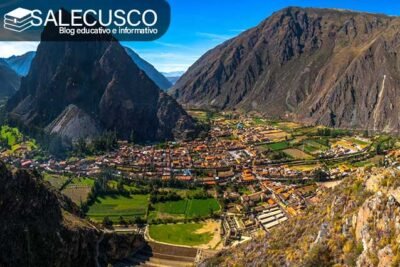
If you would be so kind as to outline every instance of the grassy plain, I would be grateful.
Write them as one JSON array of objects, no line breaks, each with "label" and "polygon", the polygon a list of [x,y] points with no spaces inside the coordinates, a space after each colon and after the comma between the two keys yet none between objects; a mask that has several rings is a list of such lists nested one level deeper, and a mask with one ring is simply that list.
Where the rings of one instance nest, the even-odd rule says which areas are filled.
[{"label": "grassy plain", "polygon": [[205,224],[195,223],[188,223],[186,224],[174,224],[152,225],[149,226],[149,233],[151,238],[158,241],[162,242],[175,244],[180,245],[195,246],[209,243],[213,239],[214,233],[210,232],[205,232],[201,231]]},{"label": "grassy plain", "polygon": [[149,218],[154,219],[168,218],[177,219],[181,219],[186,218],[188,219],[205,217],[209,216],[213,213],[220,212],[220,207],[218,201],[213,198],[207,199],[187,199],[176,201],[172,201],[162,202],[154,204],[154,210],[149,213]]}]

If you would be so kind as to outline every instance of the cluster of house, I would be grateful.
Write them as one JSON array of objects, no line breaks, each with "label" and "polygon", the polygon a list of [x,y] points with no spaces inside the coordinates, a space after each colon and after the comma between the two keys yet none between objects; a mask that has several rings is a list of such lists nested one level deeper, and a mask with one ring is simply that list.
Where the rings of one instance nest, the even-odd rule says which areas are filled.
[{"label": "cluster of house", "polygon": [[[196,180],[204,184],[223,184],[230,180],[234,180],[244,184],[252,184],[259,180],[272,179],[292,179],[297,178],[304,179],[310,177],[314,170],[301,170],[278,164],[273,164],[272,160],[268,159],[255,148],[255,144],[270,142],[270,137],[274,135],[283,138],[282,131],[268,125],[255,125],[252,118],[218,119],[213,122],[209,138],[202,140],[175,142],[169,142],[164,144],[140,146],[121,141],[117,150],[100,156],[78,159],[70,159],[66,161],[57,161],[53,159],[42,161],[29,156],[19,157],[8,156],[7,160],[18,167],[29,168],[38,168],[53,172],[68,172],[92,175],[99,173],[104,168],[114,169],[118,173],[123,174],[128,177],[135,178],[161,179],[165,180],[174,179],[185,181],[191,181]],[[357,146],[353,149],[338,144],[329,149],[325,154],[338,156],[360,150]],[[337,174],[339,178],[339,171],[344,172],[338,169]]]},{"label": "cluster of house", "polygon": [[311,199],[314,198],[318,190],[318,186],[314,184],[310,185],[286,185],[278,182],[268,181],[261,181],[255,186],[247,186],[254,191],[257,188],[256,192],[245,194],[240,194],[236,192],[225,192],[223,197],[229,201],[227,208],[227,212],[223,218],[223,226],[226,245],[245,236],[251,236],[259,230],[268,231],[275,226],[285,221],[292,216],[296,216],[312,202]]}]

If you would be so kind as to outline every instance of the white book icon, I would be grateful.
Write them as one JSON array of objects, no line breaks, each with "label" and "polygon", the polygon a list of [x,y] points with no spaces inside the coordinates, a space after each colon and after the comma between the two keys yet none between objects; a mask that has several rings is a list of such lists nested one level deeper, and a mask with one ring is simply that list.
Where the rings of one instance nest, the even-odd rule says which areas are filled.
[{"label": "white book icon", "polygon": [[13,31],[17,32],[21,32],[26,30],[31,27],[32,27],[32,22],[33,18],[32,15],[32,11],[27,9],[22,8],[18,8],[4,15],[4,28]]}]

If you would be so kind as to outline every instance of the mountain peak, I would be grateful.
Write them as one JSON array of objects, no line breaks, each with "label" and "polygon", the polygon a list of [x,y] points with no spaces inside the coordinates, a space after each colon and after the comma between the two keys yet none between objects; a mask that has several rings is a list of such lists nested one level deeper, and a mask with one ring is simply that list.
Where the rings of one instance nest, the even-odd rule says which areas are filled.
[{"label": "mountain peak", "polygon": [[[70,42],[41,42],[38,47],[36,55],[28,75],[22,79],[20,90],[9,101],[7,105],[10,119],[18,122],[31,129],[35,128],[45,129],[49,133],[60,133],[62,138],[72,141],[73,137],[93,137],[99,130],[106,131],[116,130],[119,138],[128,139],[133,132],[138,142],[172,139],[178,136],[177,132],[192,132],[195,127],[193,119],[171,98],[166,99],[155,84],[134,62],[127,54],[125,49],[111,36],[102,36],[99,40]],[[44,31],[43,35],[54,34],[54,26],[49,25]],[[67,129],[72,125],[82,128],[73,132]],[[82,119],[87,122],[92,122],[90,126],[79,123]],[[165,114],[165,109],[171,114]],[[62,130],[58,127],[67,127]],[[182,124],[182,120],[187,122]]]},{"label": "mountain peak", "polygon": [[209,51],[194,64],[189,69],[171,90],[171,94],[181,103],[189,106],[205,108],[255,110],[271,117],[289,118],[303,122],[338,127],[376,130],[395,132],[400,130],[398,119],[400,113],[398,88],[396,84],[400,81],[397,74],[399,68],[393,59],[400,53],[399,47],[398,30],[399,18],[351,11],[342,11],[327,9],[289,7],[275,13],[255,27],[224,43]]}]

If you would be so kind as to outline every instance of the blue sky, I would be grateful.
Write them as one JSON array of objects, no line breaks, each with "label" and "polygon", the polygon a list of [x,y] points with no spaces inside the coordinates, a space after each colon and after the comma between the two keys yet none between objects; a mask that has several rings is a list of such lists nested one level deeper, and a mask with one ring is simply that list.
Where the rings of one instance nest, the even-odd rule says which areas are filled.
[{"label": "blue sky", "polygon": [[[400,15],[400,1],[386,0],[374,1],[366,0],[288,0],[192,0],[169,0],[172,11],[171,25],[167,33],[157,41],[149,42],[126,42],[122,44],[133,48],[142,57],[151,63],[158,69],[165,72],[185,70],[203,54],[220,43],[239,34],[244,30],[255,26],[274,12],[288,6],[321,7],[347,9],[376,13],[384,13],[390,15]],[[0,43],[0,57],[15,54],[19,54],[35,48],[36,43]]]}]

